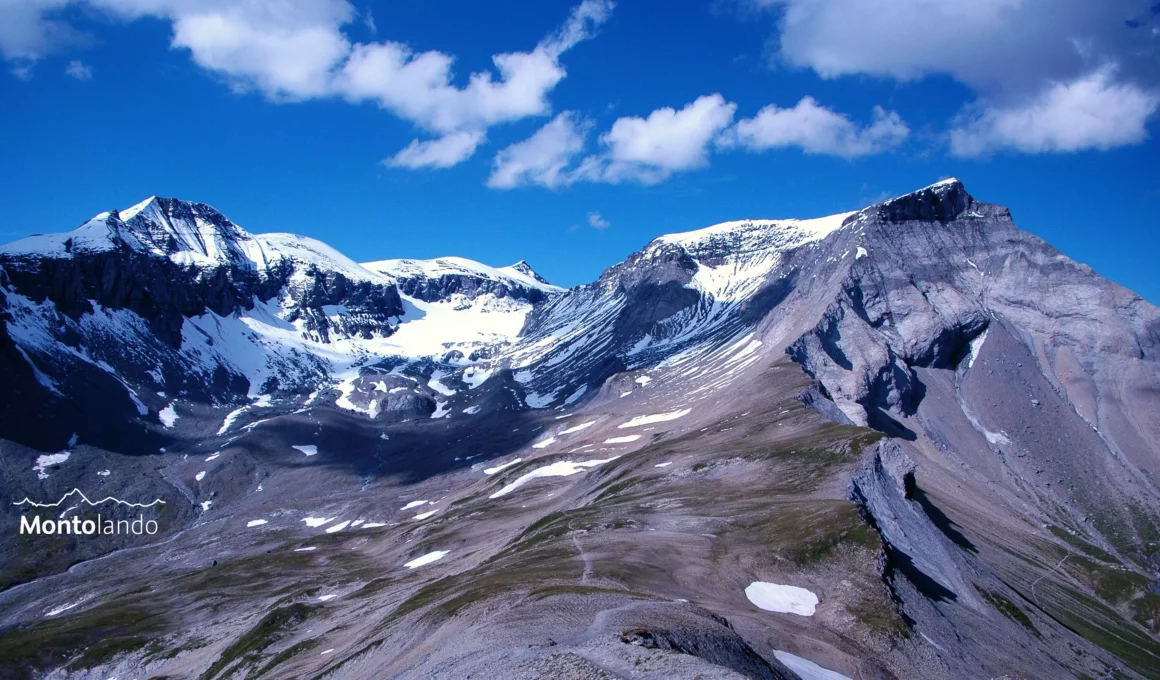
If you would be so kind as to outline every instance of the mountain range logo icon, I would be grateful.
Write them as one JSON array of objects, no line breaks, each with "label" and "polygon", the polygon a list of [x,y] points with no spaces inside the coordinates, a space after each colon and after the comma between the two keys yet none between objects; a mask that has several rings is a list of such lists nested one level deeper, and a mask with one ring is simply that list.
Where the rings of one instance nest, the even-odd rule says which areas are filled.
[{"label": "mountain range logo icon", "polygon": [[81,501],[91,506],[97,506],[110,502],[128,507],[143,509],[153,507],[159,504],[165,504],[165,501],[158,498],[149,503],[134,503],[126,501],[110,496],[98,501],[92,501],[81,491],[75,487],[73,490],[67,493],[58,501],[54,503],[39,503],[28,498],[12,504],[18,506],[27,505],[40,508],[49,508],[58,507],[64,504],[70,497],[79,495]]}]

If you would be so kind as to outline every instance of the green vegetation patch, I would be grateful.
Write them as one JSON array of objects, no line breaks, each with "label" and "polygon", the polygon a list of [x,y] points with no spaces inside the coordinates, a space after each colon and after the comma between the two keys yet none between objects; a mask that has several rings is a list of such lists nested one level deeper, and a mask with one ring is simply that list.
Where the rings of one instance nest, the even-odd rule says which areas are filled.
[{"label": "green vegetation patch", "polygon": [[1091,557],[1106,562],[1113,563],[1118,562],[1114,557],[1101,548],[1082,539],[1082,538],[1063,527],[1054,524],[1049,526],[1049,531],[1075,549]]},{"label": "green vegetation patch", "polygon": [[155,611],[139,604],[123,605],[111,603],[73,614],[42,621],[27,627],[9,629],[0,636],[0,667],[18,674],[31,676],[33,672],[62,667],[75,671],[95,667],[120,655],[141,649],[164,634],[166,626],[165,619]]},{"label": "green vegetation patch", "polygon": [[1000,593],[992,591],[976,586],[976,589],[985,600],[1005,617],[1028,629],[1038,637],[1043,637],[1030,619],[1021,608]]},{"label": "green vegetation patch", "polygon": [[219,676],[237,661],[238,666],[255,664],[261,659],[261,654],[265,649],[281,640],[288,633],[312,615],[318,607],[299,603],[275,609],[264,616],[259,622],[225,650],[202,676],[200,680],[208,680]]}]

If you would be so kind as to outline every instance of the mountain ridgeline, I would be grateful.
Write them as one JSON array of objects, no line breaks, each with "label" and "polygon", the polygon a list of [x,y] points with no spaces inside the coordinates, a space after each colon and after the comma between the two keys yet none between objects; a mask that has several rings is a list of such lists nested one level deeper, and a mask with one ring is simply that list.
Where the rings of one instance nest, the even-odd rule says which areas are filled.
[{"label": "mountain ridgeline", "polygon": [[[0,546],[0,662],[20,678],[156,674],[180,677],[563,677],[963,678],[1160,677],[1160,310],[1017,227],[1006,207],[979,202],[955,179],[857,211],[810,220],[742,220],[657,238],[587,286],[553,287],[524,261],[498,268],[456,257],[357,263],[319,241],[289,234],[250,234],[208,205],[161,198],[98,215],[70,233],[32,236],[0,247],[0,462],[6,497],[56,500],[75,487],[92,497],[156,497],[165,501],[161,536],[17,541]],[[134,587],[128,573],[152,573],[149,593]],[[814,600],[788,608],[780,599],[804,592]],[[34,511],[6,503],[0,521]]]}]

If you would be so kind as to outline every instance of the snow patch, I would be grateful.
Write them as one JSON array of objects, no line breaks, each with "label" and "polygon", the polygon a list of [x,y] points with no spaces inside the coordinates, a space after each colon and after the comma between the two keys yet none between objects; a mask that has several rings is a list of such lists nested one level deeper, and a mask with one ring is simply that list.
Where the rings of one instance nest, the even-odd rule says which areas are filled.
[{"label": "snow patch", "polygon": [[989,328],[971,340],[969,344],[969,351],[968,368],[972,368],[989,332]]},{"label": "snow patch", "polygon": [[545,408],[555,400],[556,392],[545,394],[531,393],[526,396],[524,401],[529,408],[538,409]]},{"label": "snow patch", "polygon": [[74,602],[63,605],[50,609],[45,613],[45,617],[53,617],[78,606],[87,600],[89,596],[86,596]]},{"label": "snow patch", "polygon": [[254,527],[263,525],[267,523],[267,520],[263,519],[250,520],[252,521],[247,522],[247,527]]},{"label": "snow patch", "polygon": [[167,428],[172,428],[178,417],[173,403],[171,403],[163,409],[157,414],[162,424]]},{"label": "snow patch", "polygon": [[801,616],[812,616],[818,603],[818,598],[814,593],[806,589],[794,586],[756,581],[746,587],[745,593],[750,602],[761,609],[781,613],[789,613]]},{"label": "snow patch", "polygon": [[642,435],[628,435],[626,436],[614,437],[604,441],[605,444],[610,444],[629,443],[640,439]]},{"label": "snow patch", "polygon": [[635,417],[629,421],[618,426],[619,429],[641,426],[654,423],[672,421],[688,415],[692,409],[684,409],[678,411],[660,414],[639,416]]},{"label": "snow patch", "polygon": [[427,386],[445,396],[451,396],[456,394],[458,391],[443,384],[440,379],[447,376],[442,370],[436,370],[432,375]]},{"label": "snow patch", "polygon": [[523,458],[517,458],[509,462],[498,465],[497,466],[485,469],[484,472],[487,475],[493,475],[507,468],[522,462]]},{"label": "snow patch", "polygon": [[291,447],[301,452],[307,456],[312,456],[317,455],[318,451],[316,445],[294,445]]},{"label": "snow patch", "polygon": [[588,422],[577,425],[560,431],[558,434],[562,435],[577,432],[585,429],[594,425],[598,421],[594,420]]},{"label": "snow patch", "polygon": [[50,467],[64,463],[69,459],[71,452],[67,451],[63,451],[58,453],[41,455],[37,459],[33,469],[37,474],[38,479],[47,479],[49,476],[45,470]]},{"label": "snow patch", "polygon": [[309,527],[316,528],[329,523],[337,519],[336,517],[332,518],[316,517],[307,517],[301,520],[303,522]]},{"label": "snow patch", "polygon": [[780,650],[774,650],[775,658],[799,676],[803,680],[852,680],[849,677],[823,667],[811,661]]},{"label": "snow patch", "polygon": [[562,461],[538,468],[523,475],[488,497],[492,499],[498,498],[506,495],[527,483],[538,478],[562,476],[569,476],[590,468],[596,467],[610,462],[617,457],[593,460],[581,462]]},{"label": "snow patch", "polygon": [[432,563],[441,559],[451,552],[443,549],[443,551],[433,551],[415,559],[405,563],[404,566],[409,569],[412,569]]}]

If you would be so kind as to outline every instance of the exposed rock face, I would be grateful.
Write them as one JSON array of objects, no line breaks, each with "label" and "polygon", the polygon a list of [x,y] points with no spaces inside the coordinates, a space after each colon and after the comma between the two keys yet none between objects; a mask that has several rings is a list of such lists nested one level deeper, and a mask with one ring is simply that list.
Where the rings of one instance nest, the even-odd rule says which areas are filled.
[{"label": "exposed rock face", "polygon": [[487,294],[500,298],[508,297],[529,302],[534,304],[546,300],[548,296],[542,288],[522,285],[515,281],[490,279],[472,275],[468,273],[443,273],[433,277],[421,275],[404,276],[398,279],[399,289],[405,294],[418,299],[430,302],[447,299],[456,294],[471,298]]},{"label": "exposed rock face", "polygon": [[117,210],[94,218],[74,234],[25,239],[0,252],[0,260],[11,272],[15,288],[34,301],[50,300],[58,310],[75,319],[93,310],[93,304],[113,310],[127,309],[148,321],[154,333],[173,348],[180,348],[183,320],[210,312],[224,317],[284,294],[291,310],[288,320],[306,319],[306,330],[328,341],[332,325],[322,308],[342,305],[351,313],[337,325],[340,336],[370,337],[392,333],[389,319],[404,313],[396,289],[387,281],[351,280],[345,272],[326,269],[324,262],[304,261],[293,251],[278,247],[282,240],[267,240],[247,233],[209,205],[155,197],[120,214]]},{"label": "exposed rock face", "polygon": [[[136,386],[143,375],[160,372],[169,377],[152,381],[177,392],[230,398],[230,393],[260,392],[268,386],[257,384],[226,357],[211,359],[190,345],[190,320],[211,315],[225,319],[273,305],[288,324],[300,323],[299,334],[323,343],[345,338],[388,337],[394,330],[393,320],[405,313],[394,282],[361,269],[316,242],[285,235],[252,236],[207,205],[154,197],[126,211],[103,213],[69,234],[31,237],[4,247],[0,259],[10,277],[9,289],[28,301],[24,314],[40,317],[46,343],[53,341],[103,364]],[[27,350],[48,354],[41,360],[48,365],[74,361],[47,343]],[[306,355],[294,360],[310,372],[319,370],[319,360]],[[89,320],[118,317],[124,311],[132,315],[99,329]],[[284,373],[269,385],[291,386],[290,374]],[[130,340],[136,351],[109,345]],[[139,321],[147,326],[147,333],[131,330]]]},{"label": "exposed rock face", "polygon": [[[305,332],[315,334],[323,344],[341,338],[359,338],[365,340],[388,336],[395,330],[391,320],[405,313],[397,288],[391,285],[364,280],[355,282],[340,272],[330,272],[311,266],[304,274],[305,282],[290,281],[284,290],[292,303],[285,319],[291,323],[303,319]],[[327,308],[341,309],[341,314],[329,314]]]},{"label": "exposed rock face", "polygon": [[979,610],[984,606],[961,571],[957,547],[936,526],[919,503],[911,497],[916,491],[915,462],[906,455],[897,441],[887,440],[876,444],[867,451],[858,474],[851,480],[850,497],[862,507],[885,541],[887,553],[887,578],[896,570],[930,598],[954,600]]}]

